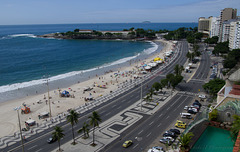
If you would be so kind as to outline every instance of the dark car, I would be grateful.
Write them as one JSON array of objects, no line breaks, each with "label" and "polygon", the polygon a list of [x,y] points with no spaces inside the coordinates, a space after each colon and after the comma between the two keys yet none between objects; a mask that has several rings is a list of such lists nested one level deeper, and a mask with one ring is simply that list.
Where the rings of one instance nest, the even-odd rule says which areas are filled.
[{"label": "dark car", "polygon": [[195,102],[192,104],[193,106],[198,105],[200,108],[202,106],[201,103]]},{"label": "dark car", "polygon": [[176,134],[176,133],[169,130],[164,133],[166,133],[174,135],[175,137],[179,134]]},{"label": "dark car", "polygon": [[174,133],[170,132],[166,133],[165,134],[164,132],[163,137],[170,137],[175,138],[176,136]]},{"label": "dark car", "polygon": [[195,110],[189,109],[187,112],[191,114],[196,114],[198,112],[193,111]]},{"label": "dark car", "polygon": [[176,129],[170,129],[169,131],[173,132],[178,135],[181,133],[180,130]]},{"label": "dark car", "polygon": [[47,141],[49,144],[53,143],[58,140],[55,138],[50,137]]}]

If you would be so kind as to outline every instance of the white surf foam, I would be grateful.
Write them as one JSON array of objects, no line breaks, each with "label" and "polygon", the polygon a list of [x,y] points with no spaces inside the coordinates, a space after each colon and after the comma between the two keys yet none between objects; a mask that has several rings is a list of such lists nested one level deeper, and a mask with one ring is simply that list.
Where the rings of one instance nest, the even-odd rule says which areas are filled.
[{"label": "white surf foam", "polygon": [[150,42],[153,47],[149,48],[144,50],[144,53],[149,54],[153,53],[154,52],[158,49],[158,45],[155,43],[151,41],[147,41]]},{"label": "white surf foam", "polygon": [[13,35],[9,35],[9,37],[28,37],[34,38],[38,37],[32,34],[15,34]]},{"label": "white surf foam", "polygon": [[[133,59],[140,55],[140,53],[137,54],[137,55],[124,58],[118,60],[111,63],[107,64],[97,67],[86,70],[76,71],[69,72],[64,74],[62,74],[55,76],[49,78],[49,82],[59,80],[70,77],[76,75],[82,74],[88,72],[103,68],[104,68],[115,65],[119,64],[124,63]],[[11,84],[11,85],[0,86],[0,93],[16,90],[22,88],[30,87],[31,86],[38,85],[46,83],[45,79],[40,79],[38,80],[34,80],[27,82]],[[143,51],[144,53],[149,54],[157,50],[158,46],[158,45],[152,42],[150,43],[154,46],[150,48]]]}]

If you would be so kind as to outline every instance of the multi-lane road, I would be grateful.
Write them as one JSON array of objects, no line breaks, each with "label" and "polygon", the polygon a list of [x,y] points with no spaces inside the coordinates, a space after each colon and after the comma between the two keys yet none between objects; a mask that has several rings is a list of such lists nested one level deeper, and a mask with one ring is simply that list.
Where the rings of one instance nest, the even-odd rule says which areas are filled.
[{"label": "multi-lane road", "polygon": [[[140,151],[144,149],[154,140],[172,123],[182,110],[184,106],[189,104],[193,100],[194,96],[179,93],[170,100],[159,110],[155,114],[151,115],[143,115],[142,119],[137,122],[130,127],[122,133],[120,135],[117,139],[113,141],[105,147],[103,151],[123,151],[122,146],[123,140],[132,139],[135,143],[127,149],[124,149],[124,151]],[[90,110],[82,114],[79,119],[79,123],[74,127],[75,131],[79,129],[88,118],[92,111],[96,110],[100,115],[103,122],[109,119],[113,116],[127,108],[134,103],[140,99],[140,86],[129,90],[129,91],[114,98],[109,101],[97,106]],[[207,53],[203,52],[200,65],[193,77],[192,80],[187,83],[181,83],[178,88],[182,91],[192,92],[197,93],[200,88],[204,82],[203,80],[207,77],[210,65],[209,61],[209,57]],[[52,128],[50,128],[36,135],[31,136],[25,144],[24,151],[33,151],[37,152],[44,151],[51,151],[57,148],[58,146],[57,142],[52,144],[47,144],[46,141],[51,135]],[[162,71],[160,75],[153,76],[151,79],[147,80],[143,83],[143,88],[146,88],[146,86],[151,86],[155,82],[161,80],[165,75],[174,71],[174,66],[177,64],[183,65],[186,61],[186,54],[188,50],[187,42],[183,41],[179,42],[180,52],[176,59],[171,63]],[[58,125],[62,126],[65,132],[65,137],[61,140],[61,144],[67,143],[68,141],[72,140],[71,126],[65,122]],[[20,142],[10,145],[0,151],[22,151]],[[149,91],[147,89],[143,89],[143,96]],[[137,139],[136,137],[142,137]]]}]

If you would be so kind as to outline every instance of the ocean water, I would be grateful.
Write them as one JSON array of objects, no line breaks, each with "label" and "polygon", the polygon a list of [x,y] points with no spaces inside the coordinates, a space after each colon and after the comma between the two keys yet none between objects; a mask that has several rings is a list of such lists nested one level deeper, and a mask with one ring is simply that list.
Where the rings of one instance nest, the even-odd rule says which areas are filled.
[{"label": "ocean water", "polygon": [[77,28],[82,29],[105,30],[119,30],[128,29],[132,27],[157,30],[162,29],[174,30],[180,27],[194,27],[198,25],[195,23],[158,23],[144,24],[138,23],[124,24],[68,24],[46,25],[18,25],[0,26],[0,101],[6,101],[12,99],[34,94],[37,90],[38,94],[46,91],[44,76],[48,76],[50,82],[50,89],[55,89],[59,87],[65,87],[78,82],[86,80],[90,76],[97,74],[101,74],[111,69],[115,69],[128,64],[129,61],[133,62],[137,59],[145,58],[157,50],[161,50],[158,45],[152,42],[143,42],[104,40],[64,40],[39,38],[35,36],[50,33],[72,31]]}]

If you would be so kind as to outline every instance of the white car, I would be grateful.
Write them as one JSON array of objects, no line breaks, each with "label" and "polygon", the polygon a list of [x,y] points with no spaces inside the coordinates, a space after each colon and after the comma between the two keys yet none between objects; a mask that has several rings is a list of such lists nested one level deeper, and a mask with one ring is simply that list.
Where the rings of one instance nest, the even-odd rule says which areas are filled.
[{"label": "white car", "polygon": [[148,152],[164,152],[164,151],[162,147],[156,146],[157,147],[152,147],[152,149],[149,149]]},{"label": "white car", "polygon": [[200,93],[199,98],[204,99],[206,98],[206,96],[202,94],[201,95]]}]

